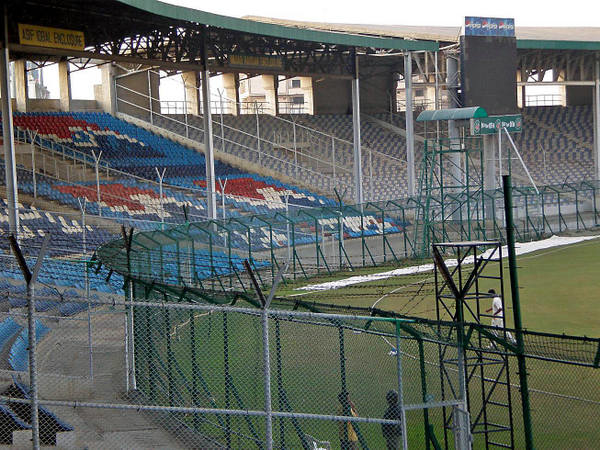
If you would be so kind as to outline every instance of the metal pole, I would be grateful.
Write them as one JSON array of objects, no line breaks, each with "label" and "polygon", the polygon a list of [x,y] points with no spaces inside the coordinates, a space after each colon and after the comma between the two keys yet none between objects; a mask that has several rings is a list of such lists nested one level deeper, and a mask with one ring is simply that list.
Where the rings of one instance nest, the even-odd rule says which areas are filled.
[{"label": "metal pole", "polygon": [[286,232],[287,238],[288,258],[288,262],[291,258],[291,244],[290,233],[289,212],[289,194],[285,194],[286,217]]},{"label": "metal pole", "polygon": [[[435,108],[436,110],[440,109],[440,101],[439,70],[438,61],[439,55],[439,51],[435,51],[434,54],[435,76]],[[440,136],[440,125],[439,121],[436,121],[436,139],[439,140]]]},{"label": "metal pole", "polygon": [[151,78],[150,74],[150,70],[147,71],[148,87],[149,108],[150,116],[150,123],[153,124],[153,110],[152,91]]},{"label": "metal pole", "polygon": [[369,147],[369,180],[370,200],[374,202],[373,182],[373,177],[372,156],[372,151]]},{"label": "metal pole", "polygon": [[39,405],[37,381],[37,368],[36,364],[37,352],[37,341],[35,315],[35,297],[33,289],[43,262],[50,239],[50,234],[47,234],[44,240],[32,273],[29,269],[26,261],[17,242],[16,237],[12,235],[9,236],[9,243],[22,272],[26,285],[28,305],[28,343],[31,410],[32,442],[34,449],[40,449],[39,428]]},{"label": "metal pole", "polygon": [[[502,156],[502,129],[498,130],[498,148],[499,168],[499,174],[501,178],[503,175]],[[510,155],[510,150],[509,152],[509,157]]]},{"label": "metal pole", "polygon": [[256,123],[256,130],[257,144],[258,158],[259,166],[261,163],[261,152],[260,135],[259,114],[258,110],[258,106],[255,102]]},{"label": "metal pole", "polygon": [[218,180],[221,187],[222,207],[222,216],[224,221],[226,220],[225,201],[225,191],[228,178],[227,179],[226,177],[224,182],[219,178]]},{"label": "metal pole", "polygon": [[595,111],[594,124],[595,138],[594,147],[595,175],[595,180],[600,180],[600,55],[596,54],[595,61],[595,78],[594,101]]},{"label": "metal pole", "polygon": [[129,367],[129,338],[128,334],[129,332],[128,325],[127,316],[128,315],[124,314],[124,355],[125,362],[124,360],[125,373],[126,377],[125,378],[125,388],[126,386],[125,392],[129,392],[130,388]]},{"label": "metal pole", "polygon": [[212,119],[210,105],[210,72],[205,67],[201,73],[202,77],[202,93],[204,120],[204,144],[205,148],[206,182],[208,210],[209,219],[216,219],[215,177],[214,162],[213,132],[212,127]]},{"label": "metal pole", "polygon": [[510,175],[503,175],[504,202],[509,266],[514,323],[517,345],[517,356],[523,416],[526,449],[531,450],[534,448],[530,407],[526,361],[524,354],[524,344],[522,332],[522,323],[520,305],[517,264],[516,258],[513,213],[512,190],[511,178]]},{"label": "metal pole", "polygon": [[159,199],[161,215],[161,228],[164,229],[164,216],[165,216],[163,200],[163,182],[166,169],[167,168],[163,168],[162,172],[159,172],[158,168],[156,166],[155,168],[159,181],[159,194],[160,198]]},{"label": "metal pole", "polygon": [[354,66],[354,76],[352,82],[352,105],[353,127],[353,147],[354,169],[355,201],[359,204],[363,203],[362,169],[361,138],[360,128],[361,124],[360,113],[360,94],[359,71],[359,65],[358,58],[356,54],[356,49],[353,50]]},{"label": "metal pole", "polygon": [[297,143],[296,128],[296,124],[294,120],[293,122],[293,135],[294,155],[295,174],[297,178],[298,176],[298,168],[297,149]]},{"label": "metal pole", "polygon": [[188,115],[188,110],[187,91],[187,87],[185,81],[182,74],[183,85],[184,89],[183,91],[184,99],[184,116],[185,128],[186,138],[189,138],[189,134]]},{"label": "metal pole", "polygon": [[87,242],[86,217],[86,204],[87,200],[84,196],[83,198],[78,198],[78,202],[81,210],[82,226],[83,231],[82,236],[84,267],[84,277],[86,297],[88,309],[87,311],[88,321],[88,337],[89,359],[89,369],[90,377],[93,381],[93,351],[92,336],[91,313],[90,288],[87,261],[86,262],[87,254]]},{"label": "metal pole", "polygon": [[19,228],[17,178],[16,162],[15,157],[14,134],[12,110],[9,80],[9,60],[8,39],[8,22],[7,7],[5,3],[4,8],[4,29],[3,37],[4,47],[1,52],[0,59],[0,93],[2,105],[3,129],[3,133],[6,186],[6,192],[8,208],[9,233],[18,238]]},{"label": "metal pole", "polygon": [[[36,176],[35,153],[35,138],[37,135],[37,130],[34,131],[28,130],[28,131],[30,135],[31,144],[30,142],[31,147],[32,165],[32,176],[34,195],[34,199],[37,199],[37,187]],[[56,164],[56,159],[55,162]]]},{"label": "metal pole", "polygon": [[407,52],[404,56],[405,97],[406,101],[406,109],[405,118],[406,136],[407,168],[408,196],[415,196],[415,165],[414,142],[413,100],[412,79],[412,56],[411,52]]},{"label": "metal pole", "polygon": [[220,117],[221,137],[221,150],[223,151],[225,150],[224,131],[223,107],[223,102],[222,91],[220,88],[218,91],[219,96],[220,108]]},{"label": "metal pole", "polygon": [[266,446],[267,450],[273,450],[272,425],[272,415],[271,392],[270,356],[269,345],[269,335],[268,312],[267,306],[266,304],[262,311],[261,317],[262,321],[263,341],[264,388],[266,420]]},{"label": "metal pole", "polygon": [[397,365],[398,387],[398,394],[399,404],[401,412],[401,416],[402,444],[402,449],[407,450],[408,448],[406,426],[406,416],[404,404],[403,386],[402,371],[401,352],[400,347],[400,323],[397,319],[396,324],[396,353]]},{"label": "metal pole", "polygon": [[101,158],[103,152],[101,150],[98,156],[97,157],[93,149],[92,152],[95,164],[95,168],[96,186],[97,190],[98,214],[100,216],[102,216],[101,203],[100,183],[99,182],[99,162]]},{"label": "metal pole", "polygon": [[331,136],[332,144],[332,172],[333,180],[335,183],[336,178],[336,174],[335,167],[336,169],[335,150],[335,137],[333,136]]},{"label": "metal pole", "polygon": [[37,385],[37,369],[36,364],[37,340],[35,322],[35,297],[33,291],[33,281],[27,284],[28,310],[28,330],[29,336],[28,340],[29,354],[30,395],[31,399],[31,417],[32,433],[33,449],[40,449],[39,430],[39,403]]}]

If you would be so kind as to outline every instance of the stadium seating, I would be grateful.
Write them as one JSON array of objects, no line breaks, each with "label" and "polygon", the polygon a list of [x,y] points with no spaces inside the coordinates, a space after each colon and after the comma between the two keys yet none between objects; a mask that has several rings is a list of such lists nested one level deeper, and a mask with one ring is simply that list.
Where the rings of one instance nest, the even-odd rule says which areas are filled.
[{"label": "stadium seating", "polygon": [[[75,430],[71,425],[62,420],[54,413],[43,406],[39,406],[38,413],[38,417],[40,428],[40,444],[47,446],[57,446],[57,433],[68,432]],[[30,428],[29,423],[31,415],[31,407],[30,403],[21,403],[8,401],[7,404],[13,414]],[[23,399],[30,399],[29,388],[20,382],[13,376],[13,384],[8,387],[2,394],[6,396]]]},{"label": "stadium seating", "polygon": [[9,407],[4,403],[0,403],[0,444],[7,445],[13,445],[13,432],[19,430],[27,430],[31,429],[31,426],[23,420]]},{"label": "stadium seating", "polygon": [[[165,168],[165,183],[193,187],[195,181],[204,179],[205,167],[203,154],[104,113],[72,113],[39,113],[15,114],[15,126],[38,131],[40,139],[48,139],[90,154],[94,151],[97,155],[102,150],[102,159],[115,169],[150,180],[156,180],[155,168]],[[248,174],[215,159],[215,174],[217,178],[236,178],[240,176],[247,177]],[[316,207],[322,204],[328,199],[306,192],[301,192],[291,185],[285,188],[298,193],[290,203],[297,203],[294,199],[301,198],[305,199],[301,204],[309,203]],[[110,201],[108,206],[133,206],[132,203],[121,205],[120,200]],[[115,193],[118,199],[119,187],[107,188],[107,194]],[[263,177],[262,181],[270,185],[275,181]],[[242,195],[234,189],[229,192],[234,195]],[[124,192],[126,200],[129,192]]]},{"label": "stadium seating", "polygon": [[22,329],[20,325],[15,322],[13,318],[7,316],[0,324],[0,350],[4,351],[5,348],[9,343]]},{"label": "stadium seating", "polygon": [[[29,329],[24,328],[14,342],[9,353],[9,363],[12,369],[16,371],[25,371],[29,364],[28,360],[29,354]],[[46,336],[50,330],[50,329],[43,324],[39,319],[36,319],[35,324],[36,341],[38,342]]]},{"label": "stadium seating", "polygon": [[[79,213],[72,215],[48,212],[40,210],[33,206],[19,203],[20,235],[21,240],[29,247],[40,248],[46,234],[50,233],[54,243],[69,242],[69,246],[52,245],[49,249],[49,257],[57,257],[83,252],[83,229]],[[89,248],[93,248],[102,243],[107,242],[115,238],[116,234],[108,231],[103,228],[86,224],[86,242]],[[8,233],[8,221],[7,204],[4,199],[0,199],[0,234]],[[4,240],[0,240],[0,248],[8,250],[8,243]]]},{"label": "stadium seating", "polygon": [[516,142],[533,177],[542,184],[562,183],[566,181],[576,181],[593,178],[593,107],[584,105],[564,107],[559,106],[545,107],[528,107],[523,109],[523,132],[516,136]]}]

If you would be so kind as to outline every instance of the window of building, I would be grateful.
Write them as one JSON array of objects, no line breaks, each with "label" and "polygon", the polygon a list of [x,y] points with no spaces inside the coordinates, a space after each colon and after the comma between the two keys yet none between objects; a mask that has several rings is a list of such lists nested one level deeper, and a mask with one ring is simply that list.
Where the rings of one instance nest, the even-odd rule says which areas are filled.
[{"label": "window of building", "polygon": [[304,102],[304,96],[295,96],[293,97],[292,98],[292,103],[297,104],[303,104]]},{"label": "window of building", "polygon": [[300,88],[301,86],[301,80],[299,79],[292,79],[291,82],[291,88]]}]

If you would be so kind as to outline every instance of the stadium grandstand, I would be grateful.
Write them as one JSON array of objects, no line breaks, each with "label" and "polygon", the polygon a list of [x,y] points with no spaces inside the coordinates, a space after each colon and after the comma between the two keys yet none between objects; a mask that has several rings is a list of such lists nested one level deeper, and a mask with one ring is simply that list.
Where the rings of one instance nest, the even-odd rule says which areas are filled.
[{"label": "stadium grandstand", "polygon": [[[464,26],[391,26],[306,22],[251,16],[238,19],[150,0],[6,0],[0,59],[3,147],[0,168],[0,445],[73,448],[333,448],[351,439],[362,448],[382,448],[381,427],[404,427],[402,448],[472,448],[533,448],[527,401],[510,389],[509,367],[525,354],[507,335],[479,324],[481,291],[477,285],[477,316],[464,343],[459,336],[458,317],[412,317],[407,311],[352,304],[341,298],[327,305],[292,294],[275,295],[278,284],[294,286],[313,277],[342,278],[349,270],[370,276],[378,266],[398,268],[429,259],[439,242],[474,242],[473,261],[498,262],[480,249],[506,242],[503,175],[511,175],[515,233],[520,242],[540,240],[557,233],[590,233],[600,221],[600,29],[515,27],[513,21],[465,21]],[[354,411],[346,399],[352,374],[352,354],[369,354],[368,338],[380,344],[383,336],[385,357],[398,357],[398,364],[372,376],[384,386],[402,379],[400,337],[412,342],[407,384],[423,394],[407,396],[417,415],[381,417],[380,406]],[[331,399],[304,402],[290,380],[297,376],[281,360],[281,346],[303,343],[323,365],[306,376],[307,383],[331,382]],[[598,368],[600,343],[581,337],[567,337],[574,350],[549,357],[535,342],[561,338],[557,335],[531,333],[527,357]],[[263,361],[259,319],[272,300],[276,338],[271,370],[278,378],[262,385]],[[446,373],[442,363],[466,349],[502,369],[490,379],[481,362],[464,382],[460,365]],[[397,288],[409,298],[444,298],[429,281]],[[435,359],[440,380],[431,380],[427,394],[425,367]],[[440,250],[460,260],[450,277],[461,274],[461,250],[448,246]],[[295,351],[298,374],[309,365],[300,345]],[[75,97],[75,84],[86,84],[88,98]],[[476,28],[484,22],[498,25],[484,36]],[[329,340],[337,345],[332,357],[324,350]],[[469,384],[477,370],[482,385]]]}]

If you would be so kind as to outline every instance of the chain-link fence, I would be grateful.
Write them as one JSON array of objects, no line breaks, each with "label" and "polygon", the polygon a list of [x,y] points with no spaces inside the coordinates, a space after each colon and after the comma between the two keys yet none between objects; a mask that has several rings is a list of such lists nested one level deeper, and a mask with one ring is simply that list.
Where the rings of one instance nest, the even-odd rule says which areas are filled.
[{"label": "chain-link fence", "polygon": [[[465,324],[465,357],[476,370],[464,374],[470,390],[461,392],[456,323],[401,317],[359,316],[360,310],[312,312],[302,307],[276,310],[191,303],[155,290],[137,299],[137,293],[148,286],[136,285],[133,301],[105,295],[94,300],[73,297],[69,302],[83,305],[77,313],[65,317],[54,310],[37,311],[33,317],[37,339],[35,372],[29,364],[28,312],[19,306],[0,313],[0,336],[2,340],[0,426],[1,443],[29,447],[32,434],[33,377],[39,403],[39,434],[41,444],[69,448],[285,448],[400,448],[404,437],[409,448],[453,448],[461,433],[460,418],[468,407],[474,449],[486,446],[477,428],[483,392],[489,396],[486,422],[506,426],[505,435],[514,434],[514,448],[524,447],[520,389],[515,354],[493,338],[492,328],[477,324]],[[537,448],[593,448],[598,438],[595,430],[600,411],[598,392],[600,340],[527,332],[524,336],[535,444]],[[491,383],[497,358],[507,358],[510,378],[500,378],[490,390],[477,388],[482,378]],[[510,417],[499,403],[507,401],[507,391],[513,406]],[[36,305],[62,300],[34,295]],[[489,408],[490,401],[498,404],[496,409]]]}]

